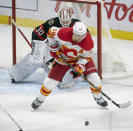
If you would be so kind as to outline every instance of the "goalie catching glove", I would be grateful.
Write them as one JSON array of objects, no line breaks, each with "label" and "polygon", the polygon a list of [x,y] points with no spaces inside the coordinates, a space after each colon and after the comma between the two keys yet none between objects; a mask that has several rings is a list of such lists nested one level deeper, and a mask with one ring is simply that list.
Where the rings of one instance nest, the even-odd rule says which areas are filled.
[{"label": "goalie catching glove", "polygon": [[73,78],[76,78],[80,76],[85,70],[85,66],[82,64],[78,64],[74,67],[74,71],[72,71],[69,73],[73,75]]}]

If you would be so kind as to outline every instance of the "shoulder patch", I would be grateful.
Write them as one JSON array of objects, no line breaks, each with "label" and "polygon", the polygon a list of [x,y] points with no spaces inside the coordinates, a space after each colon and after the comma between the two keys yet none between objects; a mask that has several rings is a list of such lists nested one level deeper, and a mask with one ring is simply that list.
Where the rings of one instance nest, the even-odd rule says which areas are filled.
[{"label": "shoulder patch", "polygon": [[50,19],[48,22],[49,25],[52,25],[54,23],[54,19]]}]

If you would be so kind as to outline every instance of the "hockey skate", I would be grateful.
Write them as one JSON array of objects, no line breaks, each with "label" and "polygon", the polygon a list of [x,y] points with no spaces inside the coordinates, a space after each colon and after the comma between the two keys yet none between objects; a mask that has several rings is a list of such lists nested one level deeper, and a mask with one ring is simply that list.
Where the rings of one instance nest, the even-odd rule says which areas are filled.
[{"label": "hockey skate", "polygon": [[99,98],[94,97],[94,99],[98,105],[102,106],[103,107],[107,107],[108,105],[107,101],[106,100],[102,98],[102,96]]},{"label": "hockey skate", "polygon": [[36,98],[31,105],[33,109],[38,109],[41,105],[41,104],[44,102],[37,99],[39,98]]}]

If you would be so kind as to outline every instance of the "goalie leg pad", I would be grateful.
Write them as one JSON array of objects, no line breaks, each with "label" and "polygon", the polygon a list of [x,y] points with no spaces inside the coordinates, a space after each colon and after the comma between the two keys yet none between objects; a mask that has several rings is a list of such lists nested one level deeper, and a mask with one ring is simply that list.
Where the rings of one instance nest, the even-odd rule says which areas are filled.
[{"label": "goalie leg pad", "polygon": [[34,71],[41,67],[41,64],[31,62],[30,59],[31,56],[30,53],[26,55],[20,62],[15,65],[14,65],[10,68],[8,69],[10,76],[10,78],[15,80],[16,82],[20,82],[24,80],[30,76],[33,72],[36,72]]},{"label": "goalie leg pad", "polygon": [[68,70],[64,76],[62,80],[63,81],[58,84],[58,88],[61,89],[71,88],[75,86],[75,83],[73,77],[70,73],[71,70]]},{"label": "goalie leg pad", "polygon": [[47,43],[46,45],[45,41],[33,40],[32,43],[32,50],[31,55],[33,55],[33,61],[36,61],[38,63],[43,63],[43,60],[46,55],[47,47]]}]

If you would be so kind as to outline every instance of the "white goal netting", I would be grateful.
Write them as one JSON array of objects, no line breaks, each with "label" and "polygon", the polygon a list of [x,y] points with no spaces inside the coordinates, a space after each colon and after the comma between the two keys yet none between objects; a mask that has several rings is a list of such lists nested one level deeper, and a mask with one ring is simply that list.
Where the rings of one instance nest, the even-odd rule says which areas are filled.
[{"label": "white goal netting", "polygon": [[[57,17],[58,16],[58,12],[65,6],[71,6],[71,7],[74,11],[73,17],[77,18],[84,22],[92,35],[95,44],[93,56],[96,65],[98,65],[97,62],[97,56],[98,58],[97,51],[97,42],[98,44],[97,35],[98,35],[97,30],[97,17],[98,19],[97,10],[97,6],[92,4],[76,3],[69,3],[65,2],[65,5],[63,2],[59,2],[46,0],[37,0],[39,1],[34,0],[30,0],[28,1],[24,0],[22,1],[16,0],[16,21],[17,25],[21,28],[28,40],[31,41],[31,34],[33,29],[47,20],[53,17]],[[110,78],[123,77],[128,75],[132,72],[131,71],[130,67],[125,63],[119,54],[114,44],[109,28],[105,10],[103,5],[102,8],[102,18],[101,16],[102,21],[102,25],[101,29],[102,35],[102,74],[103,78]],[[30,48],[23,38],[20,34],[21,33],[17,32],[17,58],[20,59],[28,52],[30,51]],[[90,0],[93,1],[94,3],[94,0]],[[104,2],[101,0],[100,0],[100,1]],[[102,5],[104,4],[103,2]]]}]

